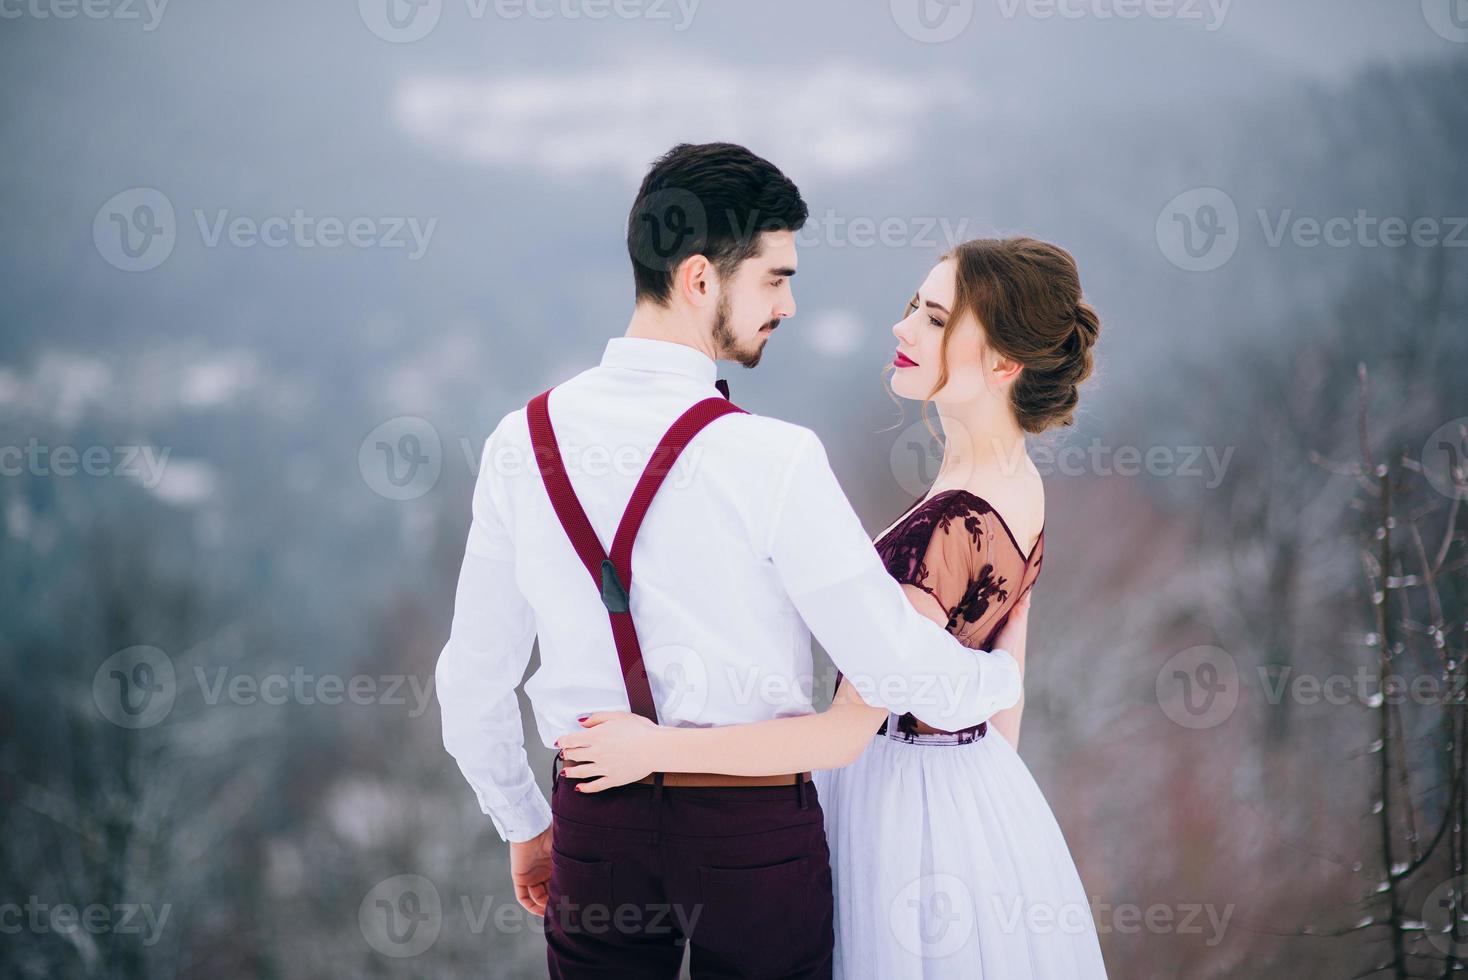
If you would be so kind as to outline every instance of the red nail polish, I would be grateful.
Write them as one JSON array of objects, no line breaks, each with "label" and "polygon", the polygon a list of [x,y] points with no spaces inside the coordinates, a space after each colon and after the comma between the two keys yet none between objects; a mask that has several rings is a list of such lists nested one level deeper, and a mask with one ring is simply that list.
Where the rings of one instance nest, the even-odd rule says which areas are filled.
[{"label": "red nail polish", "polygon": [[584,715],[577,718],[578,722],[584,722],[590,715]]}]

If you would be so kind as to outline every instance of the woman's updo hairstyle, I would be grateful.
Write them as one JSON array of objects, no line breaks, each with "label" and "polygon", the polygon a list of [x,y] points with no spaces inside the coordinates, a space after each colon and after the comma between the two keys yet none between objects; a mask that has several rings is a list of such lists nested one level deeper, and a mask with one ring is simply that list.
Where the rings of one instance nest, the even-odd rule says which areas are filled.
[{"label": "woman's updo hairstyle", "polygon": [[944,356],[935,393],[948,381],[946,353],[949,333],[966,313],[974,314],[990,348],[1023,367],[1010,390],[1011,405],[1021,429],[1031,433],[1073,424],[1079,386],[1093,371],[1092,349],[1098,338],[1100,323],[1095,310],[1083,299],[1078,271],[1072,255],[1064,249],[1026,236],[1001,239],[976,239],[959,244],[942,257],[955,261],[956,295],[943,342]]}]

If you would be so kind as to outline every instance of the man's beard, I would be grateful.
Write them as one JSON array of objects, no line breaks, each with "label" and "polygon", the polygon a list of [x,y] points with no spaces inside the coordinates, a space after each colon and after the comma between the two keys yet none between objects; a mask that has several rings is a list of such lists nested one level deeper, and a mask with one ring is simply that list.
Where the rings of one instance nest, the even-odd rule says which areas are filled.
[{"label": "man's beard", "polygon": [[712,334],[712,338],[721,357],[733,360],[748,368],[755,368],[761,360],[764,345],[762,343],[750,350],[740,348],[730,325],[730,310],[729,297],[727,293],[721,295],[716,305]]}]

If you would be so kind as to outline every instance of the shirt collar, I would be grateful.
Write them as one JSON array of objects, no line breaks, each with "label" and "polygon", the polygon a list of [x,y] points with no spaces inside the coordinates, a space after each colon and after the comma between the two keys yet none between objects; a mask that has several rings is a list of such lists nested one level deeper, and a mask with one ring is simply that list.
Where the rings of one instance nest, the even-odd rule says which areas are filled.
[{"label": "shirt collar", "polygon": [[690,346],[672,341],[632,337],[614,337],[608,339],[600,366],[678,374],[712,386],[717,376],[717,363],[706,354]]}]

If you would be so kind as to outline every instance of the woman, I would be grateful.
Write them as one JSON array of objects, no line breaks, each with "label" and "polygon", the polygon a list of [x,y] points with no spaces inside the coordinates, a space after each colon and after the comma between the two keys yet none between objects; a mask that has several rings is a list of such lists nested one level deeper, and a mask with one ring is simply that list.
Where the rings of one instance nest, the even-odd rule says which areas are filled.
[{"label": "woman", "polygon": [[[1061,831],[1027,768],[1016,753],[1023,701],[974,728],[948,733],[867,705],[840,675],[832,706],[824,713],[715,728],[665,728],[632,713],[594,713],[557,744],[579,778],[599,777],[577,788],[592,793],[661,771],[767,774],[812,770],[825,815],[836,900],[836,974],[844,977],[1085,980],[1106,976],[1089,904]],[[1027,238],[966,241],[933,267],[893,331],[898,341],[891,386],[900,396],[935,404],[944,427],[944,459],[933,488],[874,542],[889,570],[919,609],[971,647],[1009,649],[1023,670],[1029,595],[1043,560],[1043,485],[1025,450],[1024,435],[1071,423],[1081,382],[1089,375],[1100,321],[1082,295],[1074,259],[1062,248]]]}]

